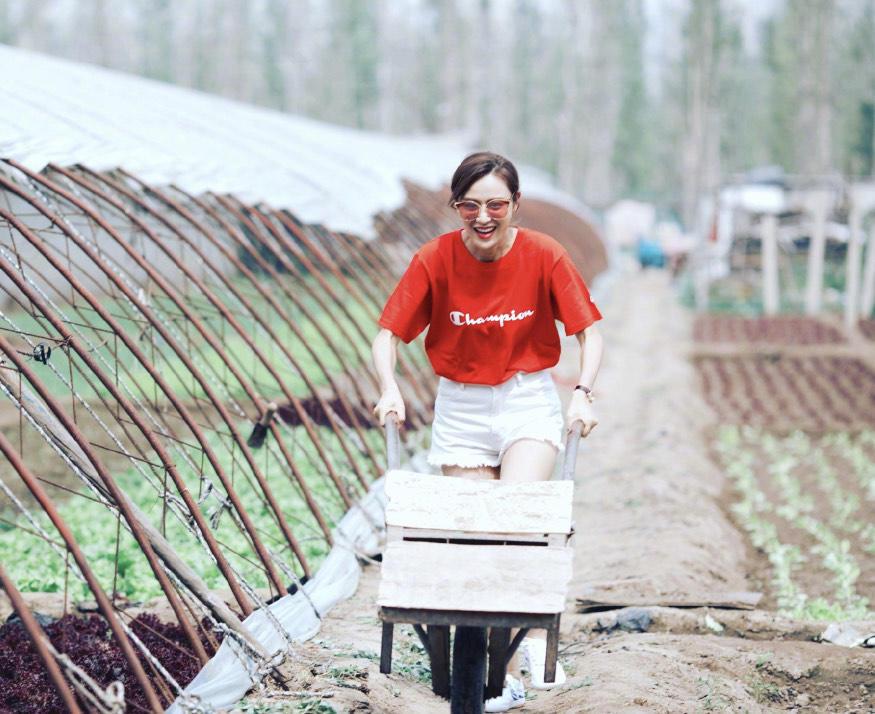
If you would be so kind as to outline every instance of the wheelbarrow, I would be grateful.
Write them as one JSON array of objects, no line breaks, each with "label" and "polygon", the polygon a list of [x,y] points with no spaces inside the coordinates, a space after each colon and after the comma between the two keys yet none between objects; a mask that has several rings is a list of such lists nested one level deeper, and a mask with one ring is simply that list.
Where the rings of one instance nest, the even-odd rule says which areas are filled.
[{"label": "wheelbarrow", "polygon": [[[568,432],[560,480],[507,484],[498,480],[484,481],[433,475],[400,470],[400,446],[397,421],[392,413],[387,420],[386,530],[387,542],[383,557],[378,603],[382,629],[380,672],[391,673],[394,624],[411,623],[430,659],[433,692],[451,701],[452,714],[482,714],[485,699],[501,695],[508,663],[531,628],[547,630],[545,682],[555,682],[560,620],[572,571],[572,521],[573,477],[581,424],[577,421]],[[451,654],[451,627],[456,627]]]}]

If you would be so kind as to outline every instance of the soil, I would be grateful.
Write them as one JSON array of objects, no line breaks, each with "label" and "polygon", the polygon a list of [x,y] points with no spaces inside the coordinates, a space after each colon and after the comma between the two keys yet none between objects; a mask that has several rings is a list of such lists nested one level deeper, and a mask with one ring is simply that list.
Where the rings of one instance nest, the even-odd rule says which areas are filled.
[{"label": "soil", "polygon": [[[575,504],[575,571],[562,624],[559,653],[569,678],[563,687],[548,691],[529,690],[526,712],[666,712],[733,711],[875,712],[875,651],[861,648],[846,648],[817,641],[828,623],[794,621],[775,613],[763,559],[733,523],[728,508],[734,498],[724,475],[707,446],[719,417],[706,403],[689,352],[693,316],[679,306],[666,273],[629,270],[618,277],[608,299],[602,301],[606,355],[595,392],[601,423],[580,449]],[[393,674],[380,675],[378,661],[380,630],[375,602],[379,576],[378,566],[365,566],[358,593],[329,614],[316,640],[302,644],[295,660],[286,666],[292,693],[263,692],[246,700],[266,710],[322,711],[320,701],[339,712],[419,713],[448,712],[448,704],[430,693],[426,659],[412,630],[396,627]],[[652,620],[646,632],[628,632],[614,626],[623,605],[645,607]],[[574,379],[575,351],[569,348],[553,375],[560,386]],[[758,603],[753,610],[719,606],[741,601]],[[604,603],[605,612],[581,612],[595,603]]]}]

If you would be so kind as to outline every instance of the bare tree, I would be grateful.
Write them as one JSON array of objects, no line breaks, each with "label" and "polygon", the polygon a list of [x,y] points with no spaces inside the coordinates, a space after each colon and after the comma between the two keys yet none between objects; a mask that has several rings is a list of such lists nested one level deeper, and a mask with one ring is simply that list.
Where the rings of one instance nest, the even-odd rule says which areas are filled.
[{"label": "bare tree", "polygon": [[685,57],[684,134],[681,147],[682,165],[682,219],[689,228],[695,225],[698,202],[702,196],[710,194],[720,182],[720,118],[718,100],[721,65],[721,10],[719,0],[694,0],[687,20]]}]

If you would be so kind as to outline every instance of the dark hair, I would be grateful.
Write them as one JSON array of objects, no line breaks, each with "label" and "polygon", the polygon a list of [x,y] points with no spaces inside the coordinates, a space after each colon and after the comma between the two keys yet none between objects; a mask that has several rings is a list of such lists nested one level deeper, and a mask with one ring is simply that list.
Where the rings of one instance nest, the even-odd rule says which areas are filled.
[{"label": "dark hair", "polygon": [[506,158],[495,153],[483,151],[468,155],[460,164],[454,172],[451,182],[451,192],[450,205],[457,201],[462,200],[472,184],[484,177],[494,173],[504,180],[511,193],[512,199],[516,201],[519,191],[519,179],[517,171],[513,163]]}]

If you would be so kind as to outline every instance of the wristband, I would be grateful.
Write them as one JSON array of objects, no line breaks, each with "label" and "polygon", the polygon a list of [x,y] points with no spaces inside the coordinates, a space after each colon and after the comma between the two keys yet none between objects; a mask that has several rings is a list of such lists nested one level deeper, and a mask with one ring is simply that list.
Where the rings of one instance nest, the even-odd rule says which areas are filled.
[{"label": "wristband", "polygon": [[588,402],[593,403],[594,399],[593,398],[592,390],[588,387],[584,385],[579,384],[574,387],[575,392],[578,390],[583,391],[586,398]]}]

